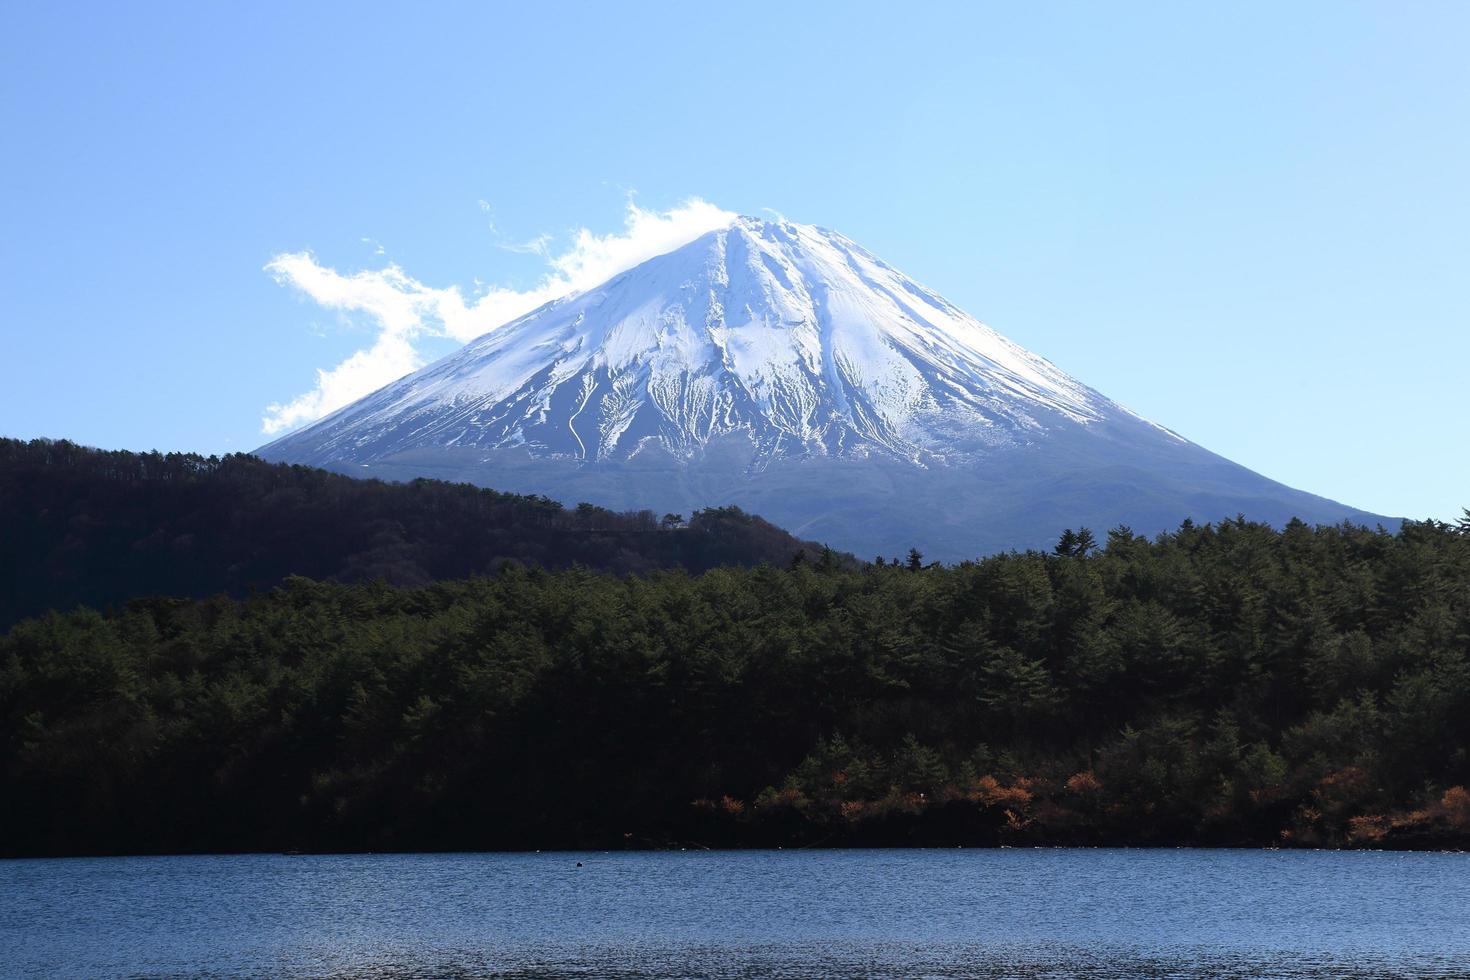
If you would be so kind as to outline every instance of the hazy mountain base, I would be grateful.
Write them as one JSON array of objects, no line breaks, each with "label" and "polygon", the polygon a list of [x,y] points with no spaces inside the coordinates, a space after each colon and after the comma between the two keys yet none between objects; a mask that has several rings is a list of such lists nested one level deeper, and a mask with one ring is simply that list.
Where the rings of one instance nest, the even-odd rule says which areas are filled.
[{"label": "hazy mountain base", "polygon": [[684,513],[701,508],[734,505],[761,515],[800,538],[818,540],[860,556],[902,555],[915,546],[931,560],[956,562],[1007,550],[1048,547],[1058,527],[1083,525],[1101,529],[1124,525],[1148,536],[1175,528],[1183,517],[1204,523],[1243,514],[1279,527],[1294,517],[1312,524],[1344,521],[1395,528],[1400,520],[1376,515],[1279,484],[1184,440],[1164,439],[1156,428],[1142,420],[1126,419],[1081,427],[1065,426],[1035,432],[1030,443],[1009,447],[961,447],[951,464],[935,458],[922,465],[888,456],[779,458],[757,466],[754,447],[740,435],[727,436],[687,461],[652,447],[628,460],[584,460],[563,456],[534,456],[524,449],[484,450],[442,446],[402,452],[364,464],[346,464],[326,459],[310,461],[346,474],[402,481],[425,476],[597,504],[614,510],[641,507]]}]

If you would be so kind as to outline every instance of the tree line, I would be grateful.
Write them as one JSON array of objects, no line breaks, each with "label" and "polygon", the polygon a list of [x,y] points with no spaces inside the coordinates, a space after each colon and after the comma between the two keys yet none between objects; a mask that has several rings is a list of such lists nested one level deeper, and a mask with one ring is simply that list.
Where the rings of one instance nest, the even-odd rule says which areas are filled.
[{"label": "tree line", "polygon": [[1293,523],[1280,530],[1241,518],[1145,538],[1125,528],[1063,535],[1055,551],[1002,554],[946,568],[911,560],[838,561],[815,553],[752,566],[615,575],[577,566],[554,570],[503,562],[492,575],[411,587],[292,579],[249,598],[137,599],[112,610],[51,613],[17,624],[0,643],[0,846],[8,854],[287,849],[334,850],[861,844],[1184,844],[1407,847],[1470,846],[1470,514],[1458,525],[1407,522],[1398,532]]},{"label": "tree line", "polygon": [[291,574],[349,582],[379,579],[402,586],[492,572],[507,561],[564,568],[576,563],[621,575],[676,566],[698,571],[726,564],[785,563],[795,551],[820,549],[736,508],[714,508],[689,516],[614,512],[585,503],[570,509],[553,500],[431,480],[399,484],[357,479],[308,467],[272,464],[245,454],[206,457],[189,453],[139,453],[90,449],[66,441],[0,439],[0,630],[26,616],[82,604],[103,608],[139,595],[207,596],[222,592],[240,596],[276,585]]}]

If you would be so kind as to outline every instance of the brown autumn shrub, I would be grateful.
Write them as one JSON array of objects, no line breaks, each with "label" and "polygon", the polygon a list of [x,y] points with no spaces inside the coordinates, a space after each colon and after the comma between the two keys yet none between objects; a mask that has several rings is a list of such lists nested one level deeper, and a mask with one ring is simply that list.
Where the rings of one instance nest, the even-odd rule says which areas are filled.
[{"label": "brown autumn shrub", "polygon": [[1425,827],[1432,823],[1436,815],[1434,811],[1426,809],[1416,809],[1411,811],[1389,814],[1389,826],[1394,830],[1417,830]]},{"label": "brown autumn shrub", "polygon": [[1441,806],[1444,811],[1446,820],[1451,826],[1461,829],[1470,828],[1470,792],[1463,786],[1455,786],[1446,790],[1441,799]]},{"label": "brown autumn shrub", "polygon": [[1087,797],[1094,796],[1102,790],[1102,783],[1091,770],[1086,770],[1076,773],[1068,778],[1065,785],[1067,790],[1076,795]]},{"label": "brown autumn shrub", "polygon": [[1361,810],[1361,804],[1370,794],[1371,789],[1368,775],[1361,767],[1349,766],[1330,773],[1321,778],[1312,792],[1322,818],[1339,821],[1347,812]]},{"label": "brown autumn shrub", "polygon": [[923,794],[915,792],[904,792],[894,785],[884,797],[867,803],[862,812],[865,817],[879,818],[884,816],[901,814],[908,815],[917,815],[926,807],[926,800]]},{"label": "brown autumn shrub", "polygon": [[1387,833],[1389,821],[1385,816],[1374,814],[1364,814],[1349,818],[1347,835],[1350,842],[1357,844],[1373,843],[1382,840]]},{"label": "brown autumn shrub", "polygon": [[1023,813],[1007,808],[1005,811],[1006,825],[1008,830],[1018,832],[1026,829],[1031,825],[1033,821]]},{"label": "brown autumn shrub", "polygon": [[1017,780],[1017,784],[1010,787],[1003,786],[993,775],[986,775],[976,781],[969,795],[971,800],[986,806],[1003,806],[1017,808],[1026,808],[1033,800],[1033,793],[1023,785],[1025,780]]}]

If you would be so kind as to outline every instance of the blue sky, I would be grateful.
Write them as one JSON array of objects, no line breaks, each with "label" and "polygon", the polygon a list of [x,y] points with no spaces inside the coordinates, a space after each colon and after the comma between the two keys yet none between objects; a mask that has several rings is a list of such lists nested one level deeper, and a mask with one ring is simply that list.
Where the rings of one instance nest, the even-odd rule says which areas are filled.
[{"label": "blue sky", "polygon": [[[394,268],[422,291],[534,290],[548,274],[547,257],[577,255],[576,230],[622,242],[630,194],[648,221],[694,197],[743,214],[768,209],[838,230],[1092,386],[1209,448],[1287,483],[1383,513],[1451,518],[1470,502],[1465,369],[1470,306],[1470,4],[1254,4],[656,5],[8,4],[0,9],[0,179],[5,231],[0,258],[0,433],[139,449],[248,450],[266,441],[261,422],[382,335],[372,310],[331,309],[313,301],[271,262],[308,252],[312,267],[373,279]],[[420,358],[453,348],[453,337],[416,337]]]}]

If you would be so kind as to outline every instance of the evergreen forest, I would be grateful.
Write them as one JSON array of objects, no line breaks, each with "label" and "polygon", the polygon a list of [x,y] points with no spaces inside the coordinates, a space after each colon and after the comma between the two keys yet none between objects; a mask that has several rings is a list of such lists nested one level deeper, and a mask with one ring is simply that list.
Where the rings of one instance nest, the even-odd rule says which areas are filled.
[{"label": "evergreen forest", "polygon": [[379,580],[407,586],[491,572],[509,561],[557,569],[575,564],[619,574],[675,567],[698,571],[729,564],[786,563],[796,552],[821,550],[736,507],[711,509],[692,515],[614,512],[584,503],[569,509],[552,500],[430,480],[400,484],[358,479],[314,468],[267,463],[254,456],[92,450],[66,441],[0,439],[0,631],[25,616],[86,605],[101,609],[147,594],[205,598],[222,592],[238,596],[276,585],[292,574],[347,582]]},{"label": "evergreen forest", "polygon": [[1280,530],[1239,517],[1146,538],[1127,529],[1065,531],[1052,551],[1000,554],[946,568],[917,553],[865,562],[806,545],[738,511],[688,522],[562,509],[550,502],[434,483],[390,486],[249,460],[98,454],[65,444],[4,443],[0,483],[9,610],[30,615],[0,637],[0,848],[5,855],[214,851],[909,845],[1147,845],[1467,847],[1470,831],[1470,523],[1406,522],[1398,531],[1292,523]]}]

